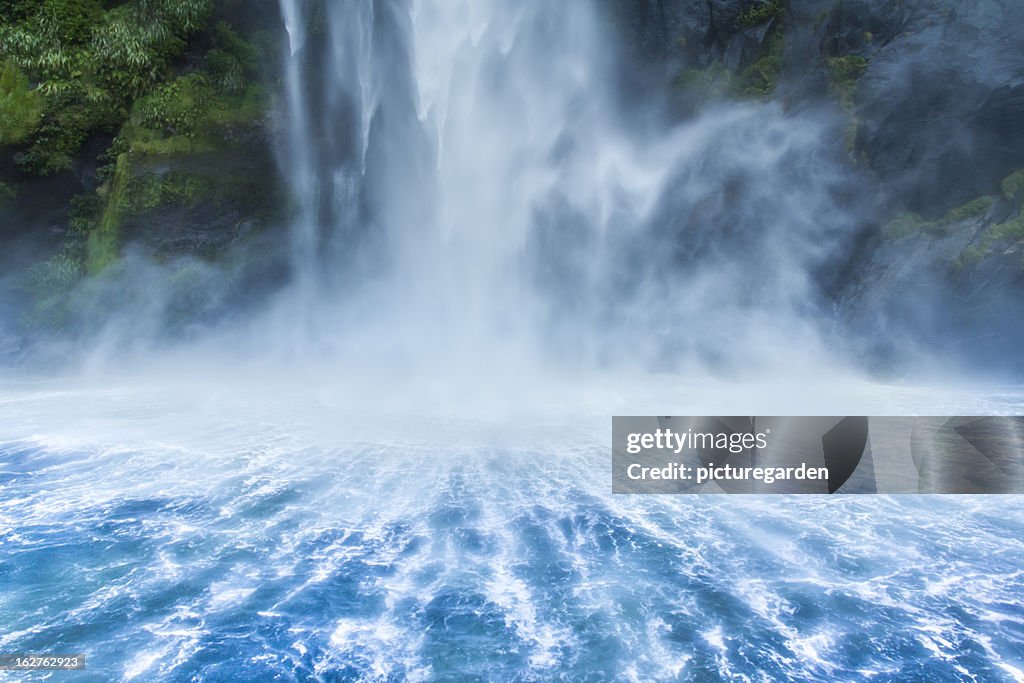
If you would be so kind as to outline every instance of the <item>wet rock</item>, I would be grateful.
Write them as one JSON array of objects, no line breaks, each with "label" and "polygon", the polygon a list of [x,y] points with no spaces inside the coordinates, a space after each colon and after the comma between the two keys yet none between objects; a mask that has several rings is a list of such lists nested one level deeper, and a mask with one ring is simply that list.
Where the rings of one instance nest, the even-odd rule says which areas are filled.
[{"label": "wet rock", "polygon": [[880,13],[861,13],[859,21],[836,24],[824,43],[832,49],[856,47],[856,30],[875,27],[881,37],[890,39],[881,47],[869,49],[869,65],[858,86],[856,115],[860,122],[856,149],[900,204],[910,210],[934,216],[979,195],[992,192],[1001,178],[1022,165],[1024,155],[1024,63],[1024,4],[990,0],[983,2],[917,3],[917,7]]}]

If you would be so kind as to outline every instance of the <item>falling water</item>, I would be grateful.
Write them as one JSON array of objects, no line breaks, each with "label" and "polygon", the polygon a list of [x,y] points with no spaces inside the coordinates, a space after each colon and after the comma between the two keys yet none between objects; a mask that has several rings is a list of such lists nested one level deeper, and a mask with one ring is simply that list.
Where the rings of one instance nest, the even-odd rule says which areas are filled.
[{"label": "falling water", "polygon": [[856,221],[834,198],[848,180],[822,144],[828,122],[809,111],[796,119],[774,105],[727,107],[678,126],[656,125],[659,102],[625,102],[616,94],[611,29],[591,3],[497,2],[448,3],[387,1],[317,4],[281,0],[289,38],[285,68],[289,123],[281,154],[298,206],[293,227],[295,270],[301,274],[297,308],[316,312],[306,331],[341,346],[387,348],[402,357],[459,364],[479,355],[553,359],[556,363],[662,365],[697,358],[703,365],[822,356],[820,273],[826,270]]},{"label": "falling water", "polygon": [[[49,380],[0,378],[0,582],[0,652],[86,652],[85,680],[183,681],[256,680],[953,680],[1024,680],[1021,663],[1023,502],[1010,496],[997,509],[975,498],[612,496],[609,460],[610,414],[885,414],[1020,413],[1020,390],[880,386],[823,372],[836,360],[821,294],[857,218],[843,198],[852,182],[829,147],[829,116],[767,104],[721,105],[682,123],[664,123],[658,101],[623,100],[612,30],[595,6],[580,0],[280,1],[286,29],[279,157],[294,203],[290,248],[295,281],[266,314],[180,352],[148,357],[142,370]],[[287,358],[238,352],[258,345],[289,351]],[[814,376],[771,373],[799,365]]]}]

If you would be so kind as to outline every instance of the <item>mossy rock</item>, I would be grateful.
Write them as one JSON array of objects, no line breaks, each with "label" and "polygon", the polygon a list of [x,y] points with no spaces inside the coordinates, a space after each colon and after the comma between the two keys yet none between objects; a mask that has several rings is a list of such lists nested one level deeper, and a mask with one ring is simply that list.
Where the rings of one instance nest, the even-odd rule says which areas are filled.
[{"label": "mossy rock", "polygon": [[98,225],[88,236],[87,249],[87,257],[88,273],[93,274],[99,273],[114,261],[118,257],[119,237],[122,216],[126,207],[126,195],[131,176],[131,166],[129,156],[123,153],[117,159],[115,173],[108,185],[101,189],[101,196],[105,195],[106,203]]},{"label": "mossy rock", "polygon": [[706,68],[702,69],[692,68],[683,71],[675,78],[674,87],[681,92],[689,94],[698,99],[703,100],[719,97],[729,94],[733,91],[733,82],[734,76],[731,71],[720,62],[716,61]]},{"label": "mossy rock", "polygon": [[898,214],[883,227],[882,236],[886,239],[897,239],[914,234],[923,234],[934,237],[944,237],[950,234],[951,227],[969,220],[979,220],[987,214],[995,202],[995,198],[988,196],[983,196],[966,203],[951,210],[941,218],[937,220],[928,220],[915,213],[907,212]]},{"label": "mossy rock", "polygon": [[1004,196],[1007,199],[1014,202],[1019,205],[1024,201],[1024,170],[1020,170],[1004,178],[1001,184],[1001,189]]},{"label": "mossy rock", "polygon": [[919,231],[929,223],[918,214],[909,212],[897,214],[898,215],[885,224],[882,230],[882,236],[887,239],[894,240],[913,234]]},{"label": "mossy rock", "polygon": [[989,246],[993,246],[999,243],[1014,243],[1024,240],[1024,212],[1020,212],[1016,217],[1003,223],[992,226],[986,234],[984,243]]},{"label": "mossy rock", "polygon": [[18,3],[0,17],[0,53],[36,86],[39,103],[20,102],[21,116],[0,115],[0,139],[28,144],[18,163],[27,172],[44,175],[71,169],[87,138],[98,132],[111,133],[121,126],[135,98],[151,90],[168,77],[172,63],[184,55],[188,37],[202,28],[213,6],[212,0],[144,0],[126,3],[101,3],[97,0],[46,0],[32,4]]},{"label": "mossy rock", "polygon": [[869,60],[857,55],[847,55],[839,57],[831,57],[826,60],[826,69],[828,74],[830,86],[841,104],[848,112],[852,112],[855,106],[854,97],[857,84],[867,69]]},{"label": "mossy rock", "polygon": [[987,196],[983,196],[970,201],[949,211],[939,222],[943,225],[949,225],[973,219],[979,219],[989,212],[995,201],[994,197]]},{"label": "mossy rock", "polygon": [[267,109],[267,98],[264,90],[258,85],[250,84],[232,94],[219,91],[204,73],[192,73],[165,84],[149,95],[137,101],[131,118],[122,135],[131,153],[154,156],[174,156],[213,151],[230,145],[231,136],[224,133],[230,129],[249,125],[259,121]]},{"label": "mossy rock", "polygon": [[760,49],[760,56],[736,75],[720,62],[715,62],[704,69],[686,69],[675,80],[675,87],[680,91],[701,100],[723,97],[742,99],[768,99],[776,89],[784,65],[785,35],[782,25],[774,26]]},{"label": "mossy rock", "polygon": [[771,20],[782,16],[785,10],[785,4],[783,0],[758,0],[753,2],[739,14],[736,21],[738,29],[751,28],[765,23]]}]

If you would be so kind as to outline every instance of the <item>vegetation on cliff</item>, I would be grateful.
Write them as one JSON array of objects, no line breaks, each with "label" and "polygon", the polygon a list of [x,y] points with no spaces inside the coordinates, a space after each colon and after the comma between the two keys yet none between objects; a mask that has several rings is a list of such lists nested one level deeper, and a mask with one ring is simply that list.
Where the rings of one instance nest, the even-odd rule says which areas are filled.
[{"label": "vegetation on cliff", "polygon": [[[238,10],[233,0],[139,0],[117,3],[85,0],[0,0],[0,183],[2,204],[48,176],[69,175],[64,187],[82,186],[79,194],[62,199],[67,202],[66,238],[48,262],[32,268],[24,283],[37,303],[30,322],[59,326],[58,303],[87,273],[98,274],[117,260],[125,229],[135,224],[160,228],[159,213],[194,210],[205,202],[208,216],[253,214],[266,209],[272,182],[262,126],[269,99],[260,82],[261,53],[269,44],[269,36],[251,31],[243,37],[224,17],[226,10]],[[150,235],[158,251],[174,241],[173,235]]]},{"label": "vegetation on cliff", "polygon": [[782,72],[785,47],[784,3],[780,0],[772,0],[768,2],[752,2],[735,17],[735,30],[738,35],[744,32],[757,33],[759,37],[743,37],[744,41],[752,44],[745,59],[731,68],[720,59],[716,59],[704,68],[686,68],[675,78],[675,86],[685,97],[700,101],[723,97],[746,99],[767,99],[773,95]]}]

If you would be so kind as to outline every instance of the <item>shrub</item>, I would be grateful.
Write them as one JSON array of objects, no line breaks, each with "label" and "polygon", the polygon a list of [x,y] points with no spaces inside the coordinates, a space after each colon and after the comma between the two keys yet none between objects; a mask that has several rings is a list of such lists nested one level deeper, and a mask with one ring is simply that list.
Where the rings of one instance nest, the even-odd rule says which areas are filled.
[{"label": "shrub", "polygon": [[752,3],[748,8],[741,12],[737,19],[737,24],[739,28],[747,28],[759,25],[777,17],[781,16],[784,11],[784,5],[783,0],[763,0]]},{"label": "shrub", "polygon": [[1004,179],[1001,184],[1001,189],[1003,194],[1008,200],[1015,201],[1019,203],[1024,199],[1024,170],[1020,170],[1012,174]]},{"label": "shrub", "polygon": [[867,69],[868,61],[863,57],[856,55],[847,55],[839,57],[831,57],[826,60],[826,65],[831,87],[843,107],[848,111],[852,111],[854,104],[854,95],[858,81]]},{"label": "shrub", "polygon": [[26,139],[37,126],[42,115],[43,104],[41,95],[37,91],[30,89],[28,79],[12,61],[4,61],[0,74],[0,146],[19,143]]}]

